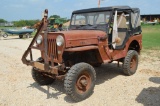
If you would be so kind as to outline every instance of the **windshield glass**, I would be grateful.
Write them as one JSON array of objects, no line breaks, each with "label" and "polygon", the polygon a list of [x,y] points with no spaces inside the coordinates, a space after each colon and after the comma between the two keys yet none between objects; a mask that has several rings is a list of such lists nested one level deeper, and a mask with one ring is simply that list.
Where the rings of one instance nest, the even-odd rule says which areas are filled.
[{"label": "windshield glass", "polygon": [[107,28],[110,17],[110,12],[106,11],[104,12],[97,12],[87,13],[73,14],[72,17],[71,24],[70,28],[73,29],[83,29],[84,31],[84,29],[88,30],[86,29],[91,30],[91,29],[104,30],[104,32]]}]

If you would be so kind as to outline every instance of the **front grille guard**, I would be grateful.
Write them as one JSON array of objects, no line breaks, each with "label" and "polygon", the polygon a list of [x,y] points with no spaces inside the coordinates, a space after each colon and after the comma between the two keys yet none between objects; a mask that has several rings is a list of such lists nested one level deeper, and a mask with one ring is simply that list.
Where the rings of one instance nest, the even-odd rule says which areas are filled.
[{"label": "front grille guard", "polygon": [[[48,31],[47,28],[48,22],[47,17],[48,19],[48,12],[47,8],[44,12],[44,16],[42,20],[41,21],[40,25],[37,31],[37,32],[34,37],[26,51],[24,53],[21,60],[22,60],[23,64],[30,65],[34,66],[33,65],[33,59],[32,52],[32,48],[36,48],[32,45],[34,45],[39,34],[43,31],[44,31],[44,70],[47,71],[49,70],[49,63],[48,58],[47,47],[48,49],[47,39],[48,33],[47,35]],[[28,60],[26,59],[29,54],[30,54],[30,60]]]}]

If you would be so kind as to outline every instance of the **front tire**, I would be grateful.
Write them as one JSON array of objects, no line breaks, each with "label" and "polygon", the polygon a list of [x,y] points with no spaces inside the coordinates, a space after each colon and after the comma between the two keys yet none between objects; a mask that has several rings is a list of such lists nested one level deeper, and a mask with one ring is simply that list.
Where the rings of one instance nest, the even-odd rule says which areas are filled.
[{"label": "front tire", "polygon": [[124,74],[128,75],[129,76],[135,74],[138,66],[138,55],[137,51],[133,50],[129,50],[126,57],[124,59],[123,66],[123,70]]},{"label": "front tire", "polygon": [[41,72],[39,72],[37,68],[33,67],[32,70],[32,76],[35,82],[36,82],[40,85],[49,85],[53,83],[55,79],[54,79],[50,77],[45,75],[45,73]]},{"label": "front tire", "polygon": [[85,99],[91,95],[93,91],[95,85],[96,77],[96,73],[93,67],[90,65],[86,63],[78,63],[71,67],[71,68],[66,75],[64,83],[64,87],[66,92],[73,100],[77,102],[80,101],[84,100]]}]

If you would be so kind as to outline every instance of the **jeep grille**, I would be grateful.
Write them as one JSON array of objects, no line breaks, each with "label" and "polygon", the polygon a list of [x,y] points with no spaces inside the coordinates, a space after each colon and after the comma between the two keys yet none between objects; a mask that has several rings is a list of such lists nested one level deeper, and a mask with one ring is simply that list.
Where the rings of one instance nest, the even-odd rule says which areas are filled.
[{"label": "jeep grille", "polygon": [[48,43],[48,56],[52,59],[51,55],[52,56],[54,57],[54,60],[58,60],[58,56],[57,49],[56,40],[54,39],[49,39],[49,37],[47,41]]}]

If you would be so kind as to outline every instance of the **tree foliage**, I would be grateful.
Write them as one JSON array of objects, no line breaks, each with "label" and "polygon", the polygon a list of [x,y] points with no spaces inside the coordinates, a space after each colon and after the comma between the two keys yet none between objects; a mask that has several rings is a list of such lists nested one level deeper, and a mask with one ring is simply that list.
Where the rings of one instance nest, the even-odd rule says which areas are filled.
[{"label": "tree foliage", "polygon": [[61,17],[58,15],[52,15],[48,18],[50,19],[51,18],[56,18],[54,19],[59,18]]},{"label": "tree foliage", "polygon": [[4,23],[8,21],[5,20],[3,19],[0,19],[0,23]]},{"label": "tree foliage", "polygon": [[13,21],[15,27],[20,27],[27,26],[31,26],[31,27],[35,25],[36,23],[40,21],[41,20],[20,20],[18,21]]},{"label": "tree foliage", "polygon": [[[17,27],[21,27],[28,26],[32,27],[37,23],[41,21],[39,20],[19,20],[17,21],[13,21],[14,26]],[[58,15],[51,15],[49,18],[51,26],[52,25],[56,23],[62,24],[68,21],[68,19],[66,18],[62,18]],[[6,20],[2,19],[0,19],[0,23],[3,23],[8,22]]]}]

